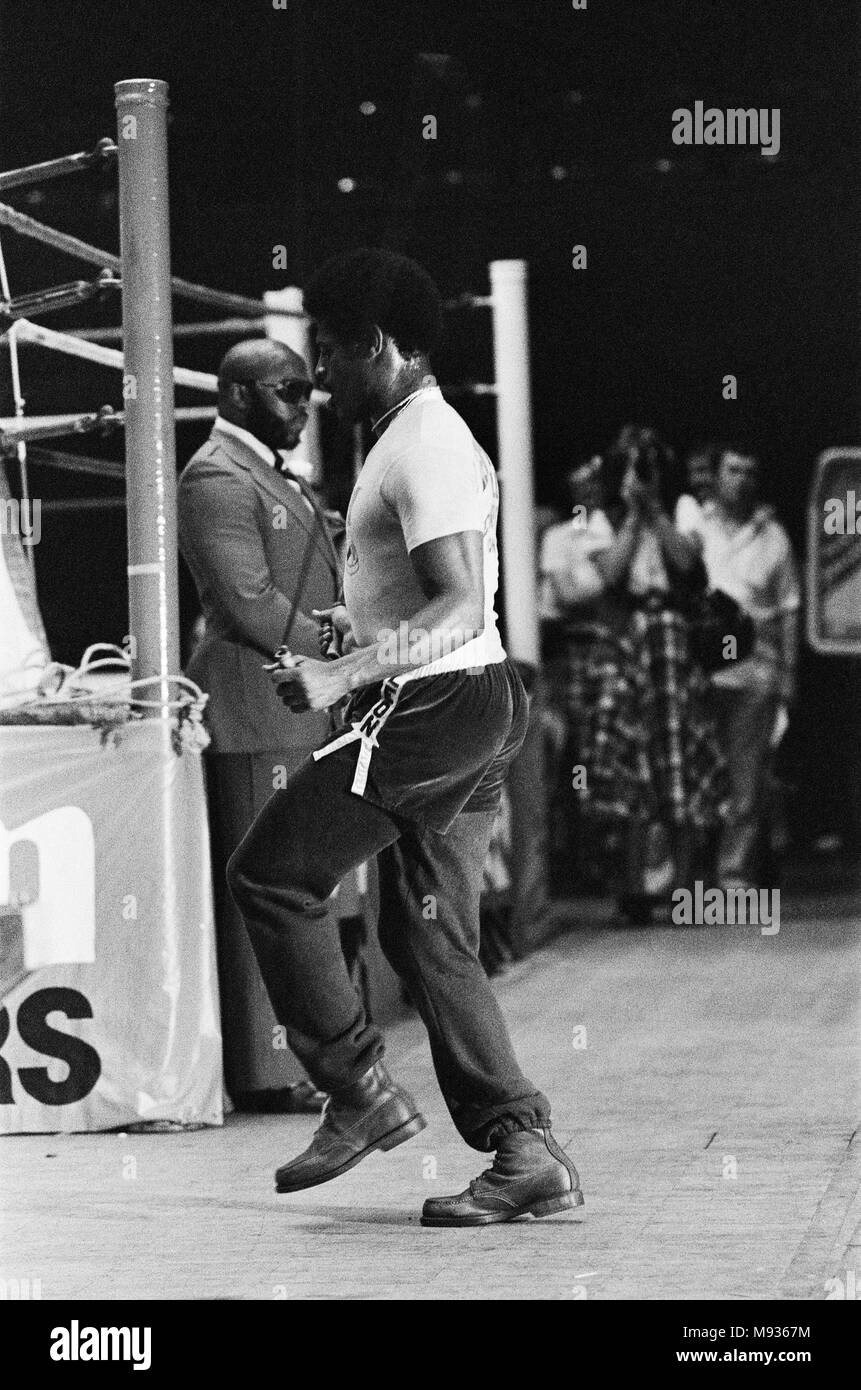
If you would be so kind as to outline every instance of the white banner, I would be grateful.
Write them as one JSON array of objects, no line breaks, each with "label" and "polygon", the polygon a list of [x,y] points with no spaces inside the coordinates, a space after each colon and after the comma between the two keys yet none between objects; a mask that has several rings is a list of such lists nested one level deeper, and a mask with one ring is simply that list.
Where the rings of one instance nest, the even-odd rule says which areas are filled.
[{"label": "white banner", "polygon": [[183,1124],[222,1123],[221,1048],[207,823],[201,756],[195,751],[173,752],[168,721],[153,720],[127,725],[106,740],[91,727],[0,727],[0,1133],[102,1130],[141,1122],[172,1121]]}]

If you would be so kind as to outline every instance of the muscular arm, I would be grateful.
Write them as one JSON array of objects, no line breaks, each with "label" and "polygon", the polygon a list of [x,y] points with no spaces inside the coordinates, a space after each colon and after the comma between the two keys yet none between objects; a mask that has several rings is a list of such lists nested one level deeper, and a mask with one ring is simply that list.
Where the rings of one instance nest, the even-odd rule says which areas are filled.
[{"label": "muscular arm", "polygon": [[290,659],[287,667],[272,671],[271,677],[282,698],[294,710],[331,708],[352,691],[427,664],[433,656],[457,649],[484,632],[483,535],[480,531],[468,531],[435,539],[413,548],[409,556],[427,602],[407,620],[407,640],[387,641],[382,633],[376,642],[359,648],[335,660],[320,662],[300,657]]},{"label": "muscular arm", "polygon": [[359,648],[333,664],[342,669],[350,691],[428,663],[428,643],[437,654],[458,648],[482,633],[484,625],[483,534],[477,531],[466,531],[426,542],[410,552],[410,560],[427,603],[409,618],[409,635],[407,641],[398,643],[397,656],[408,659],[392,661],[392,651],[386,651],[383,642]]}]

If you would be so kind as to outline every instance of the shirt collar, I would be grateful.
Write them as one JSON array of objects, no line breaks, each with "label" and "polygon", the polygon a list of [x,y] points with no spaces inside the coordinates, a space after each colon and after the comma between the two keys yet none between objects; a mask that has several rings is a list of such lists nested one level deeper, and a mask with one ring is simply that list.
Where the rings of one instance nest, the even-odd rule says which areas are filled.
[{"label": "shirt collar", "polygon": [[249,431],[236,425],[216,414],[215,428],[224,433],[241,441],[272,468],[280,467],[280,463],[273,451],[259,440]]},{"label": "shirt collar", "polygon": [[[743,530],[749,526],[755,535],[766,526],[775,516],[774,508],[770,504],[761,503],[756,506],[754,511],[746,523],[741,523],[738,529]],[[721,524],[722,518],[714,501],[710,499],[702,504],[702,515],[708,520],[713,520]]]}]

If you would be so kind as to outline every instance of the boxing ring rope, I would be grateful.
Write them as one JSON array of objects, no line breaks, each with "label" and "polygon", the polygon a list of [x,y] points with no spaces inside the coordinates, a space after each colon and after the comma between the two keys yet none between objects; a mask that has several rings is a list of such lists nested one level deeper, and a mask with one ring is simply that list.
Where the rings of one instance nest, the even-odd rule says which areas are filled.
[{"label": "boxing ring rope", "polygon": [[[24,236],[40,242],[77,259],[105,268],[121,272],[122,264],[121,256],[102,250],[73,236],[61,232],[42,223],[4,203],[0,203],[0,224]],[[266,311],[264,303],[246,296],[218,290],[174,276],[170,280],[172,291],[177,297],[201,303],[214,308],[246,317],[259,317]]]},{"label": "boxing ring rope", "polygon": [[0,305],[0,317],[13,321],[28,317],[32,314],[53,312],[94,299],[102,298],[107,291],[121,288],[120,282],[111,270],[103,270],[95,281],[79,280],[52,287],[46,290],[19,296]]},{"label": "boxing ring rope", "polygon": [[[175,323],[173,329],[174,338],[212,337],[229,336],[234,337],[251,336],[259,332],[267,333],[271,325],[272,315],[258,318],[245,318],[235,317],[218,320],[188,323]],[[122,329],[119,325],[93,328],[69,330],[70,335],[86,341],[107,343],[122,341]],[[446,302],[444,307],[449,310],[472,308],[491,307],[493,302],[489,297],[466,294]],[[282,308],[277,310],[277,317],[305,318],[304,313]],[[495,392],[495,385],[479,383],[475,385],[475,394]],[[450,392],[458,388],[444,388]]]},{"label": "boxing ring rope", "polygon": [[[122,351],[84,341],[80,338],[33,323],[26,319],[18,319],[5,336],[10,339],[14,337],[17,343],[37,346],[87,360],[97,364],[124,370],[127,358]],[[175,384],[213,393],[217,390],[217,377],[211,373],[200,372],[176,366],[173,370],[173,380]]]},{"label": "boxing ring rope", "polygon": [[125,464],[121,461],[90,458],[85,456],[44,449],[36,446],[30,449],[30,461],[33,466],[49,466],[61,471],[106,477],[124,483],[125,479]]},{"label": "boxing ring rope", "polygon": [[[25,439],[33,437],[37,434],[42,438],[61,437],[65,435],[89,432],[86,422],[93,422],[92,428],[123,425],[125,417],[124,412],[106,404],[97,411],[42,416],[0,417],[0,434],[6,434],[13,443],[19,434]],[[213,406],[179,407],[175,409],[175,418],[182,423],[203,422],[216,419],[217,407]],[[120,476],[124,476],[124,465],[119,464],[121,471]],[[104,466],[115,466],[106,461]]]},{"label": "boxing ring rope", "polygon": [[117,155],[117,148],[112,140],[105,138],[98,141],[93,151],[79,153],[0,173],[0,193],[14,188],[104,166],[113,162]]},{"label": "boxing ring rope", "polygon": [[[85,340],[81,335],[56,331],[23,318],[17,320],[3,336],[10,341],[14,338],[17,344],[36,346],[91,361],[97,364],[124,370],[126,357],[123,351]],[[173,369],[173,384],[213,394],[217,393],[217,375],[176,366]],[[328,401],[327,393],[315,390],[312,396],[312,403],[319,405]]]},{"label": "boxing ring rope", "polygon": [[[269,319],[264,317],[256,318],[242,318],[234,317],[209,322],[173,324],[173,338],[214,337],[228,336],[235,337],[251,336],[265,332]],[[100,343],[122,342],[122,326],[116,326],[69,330],[70,335],[84,341]]]},{"label": "boxing ring rope", "polygon": [[[126,412],[115,410],[109,405],[105,405],[97,411],[53,416],[13,417],[0,417],[0,454],[12,452],[14,447],[21,441],[46,439],[98,432],[106,433],[125,424]],[[184,423],[193,423],[213,421],[217,413],[217,407],[178,407],[174,413],[175,419]],[[125,477],[125,465],[120,465],[122,471],[119,476]],[[96,468],[89,471],[100,471]]]},{"label": "boxing ring rope", "polygon": [[[22,467],[22,492],[29,497],[25,455],[25,439],[87,432],[123,424],[126,430],[130,628],[135,637],[133,665],[135,682],[159,680],[162,717],[168,716],[170,671],[179,669],[178,590],[171,300],[172,291],[245,314],[258,313],[263,305],[246,297],[220,294],[186,281],[171,282],[167,222],[167,86],[161,82],[137,80],[115,84],[119,145],[102,141],[92,156],[72,156],[0,177],[1,188],[77,171],[114,154],[118,156],[120,205],[120,257],[57,232],[0,204],[0,224],[103,268],[99,290],[117,269],[122,274],[124,353],[89,344],[31,323],[12,301],[4,262],[0,282],[6,315],[15,319],[5,337],[10,351],[16,418],[2,433],[3,446],[16,448]],[[124,371],[125,413],[106,407],[96,413],[58,420],[25,421],[17,350],[22,341],[80,356]],[[30,297],[29,302],[42,310],[83,297],[84,289],[78,284]],[[218,385],[213,374],[176,370],[177,384],[214,393]],[[153,579],[157,585],[156,603],[149,598]],[[155,713],[155,701],[146,701],[146,712]]]}]

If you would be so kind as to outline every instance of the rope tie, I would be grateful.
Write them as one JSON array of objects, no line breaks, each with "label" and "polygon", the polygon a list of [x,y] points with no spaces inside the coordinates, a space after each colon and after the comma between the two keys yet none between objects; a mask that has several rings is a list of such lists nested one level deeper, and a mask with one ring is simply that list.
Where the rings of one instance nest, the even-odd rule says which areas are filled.
[{"label": "rope tie", "polygon": [[395,707],[400,689],[398,678],[390,678],[383,683],[381,698],[360,720],[354,720],[350,729],[312,755],[316,761],[355,741],[360,741],[361,745],[351,789],[354,794],[363,795],[365,791],[373,750],[378,747],[378,734]]}]

